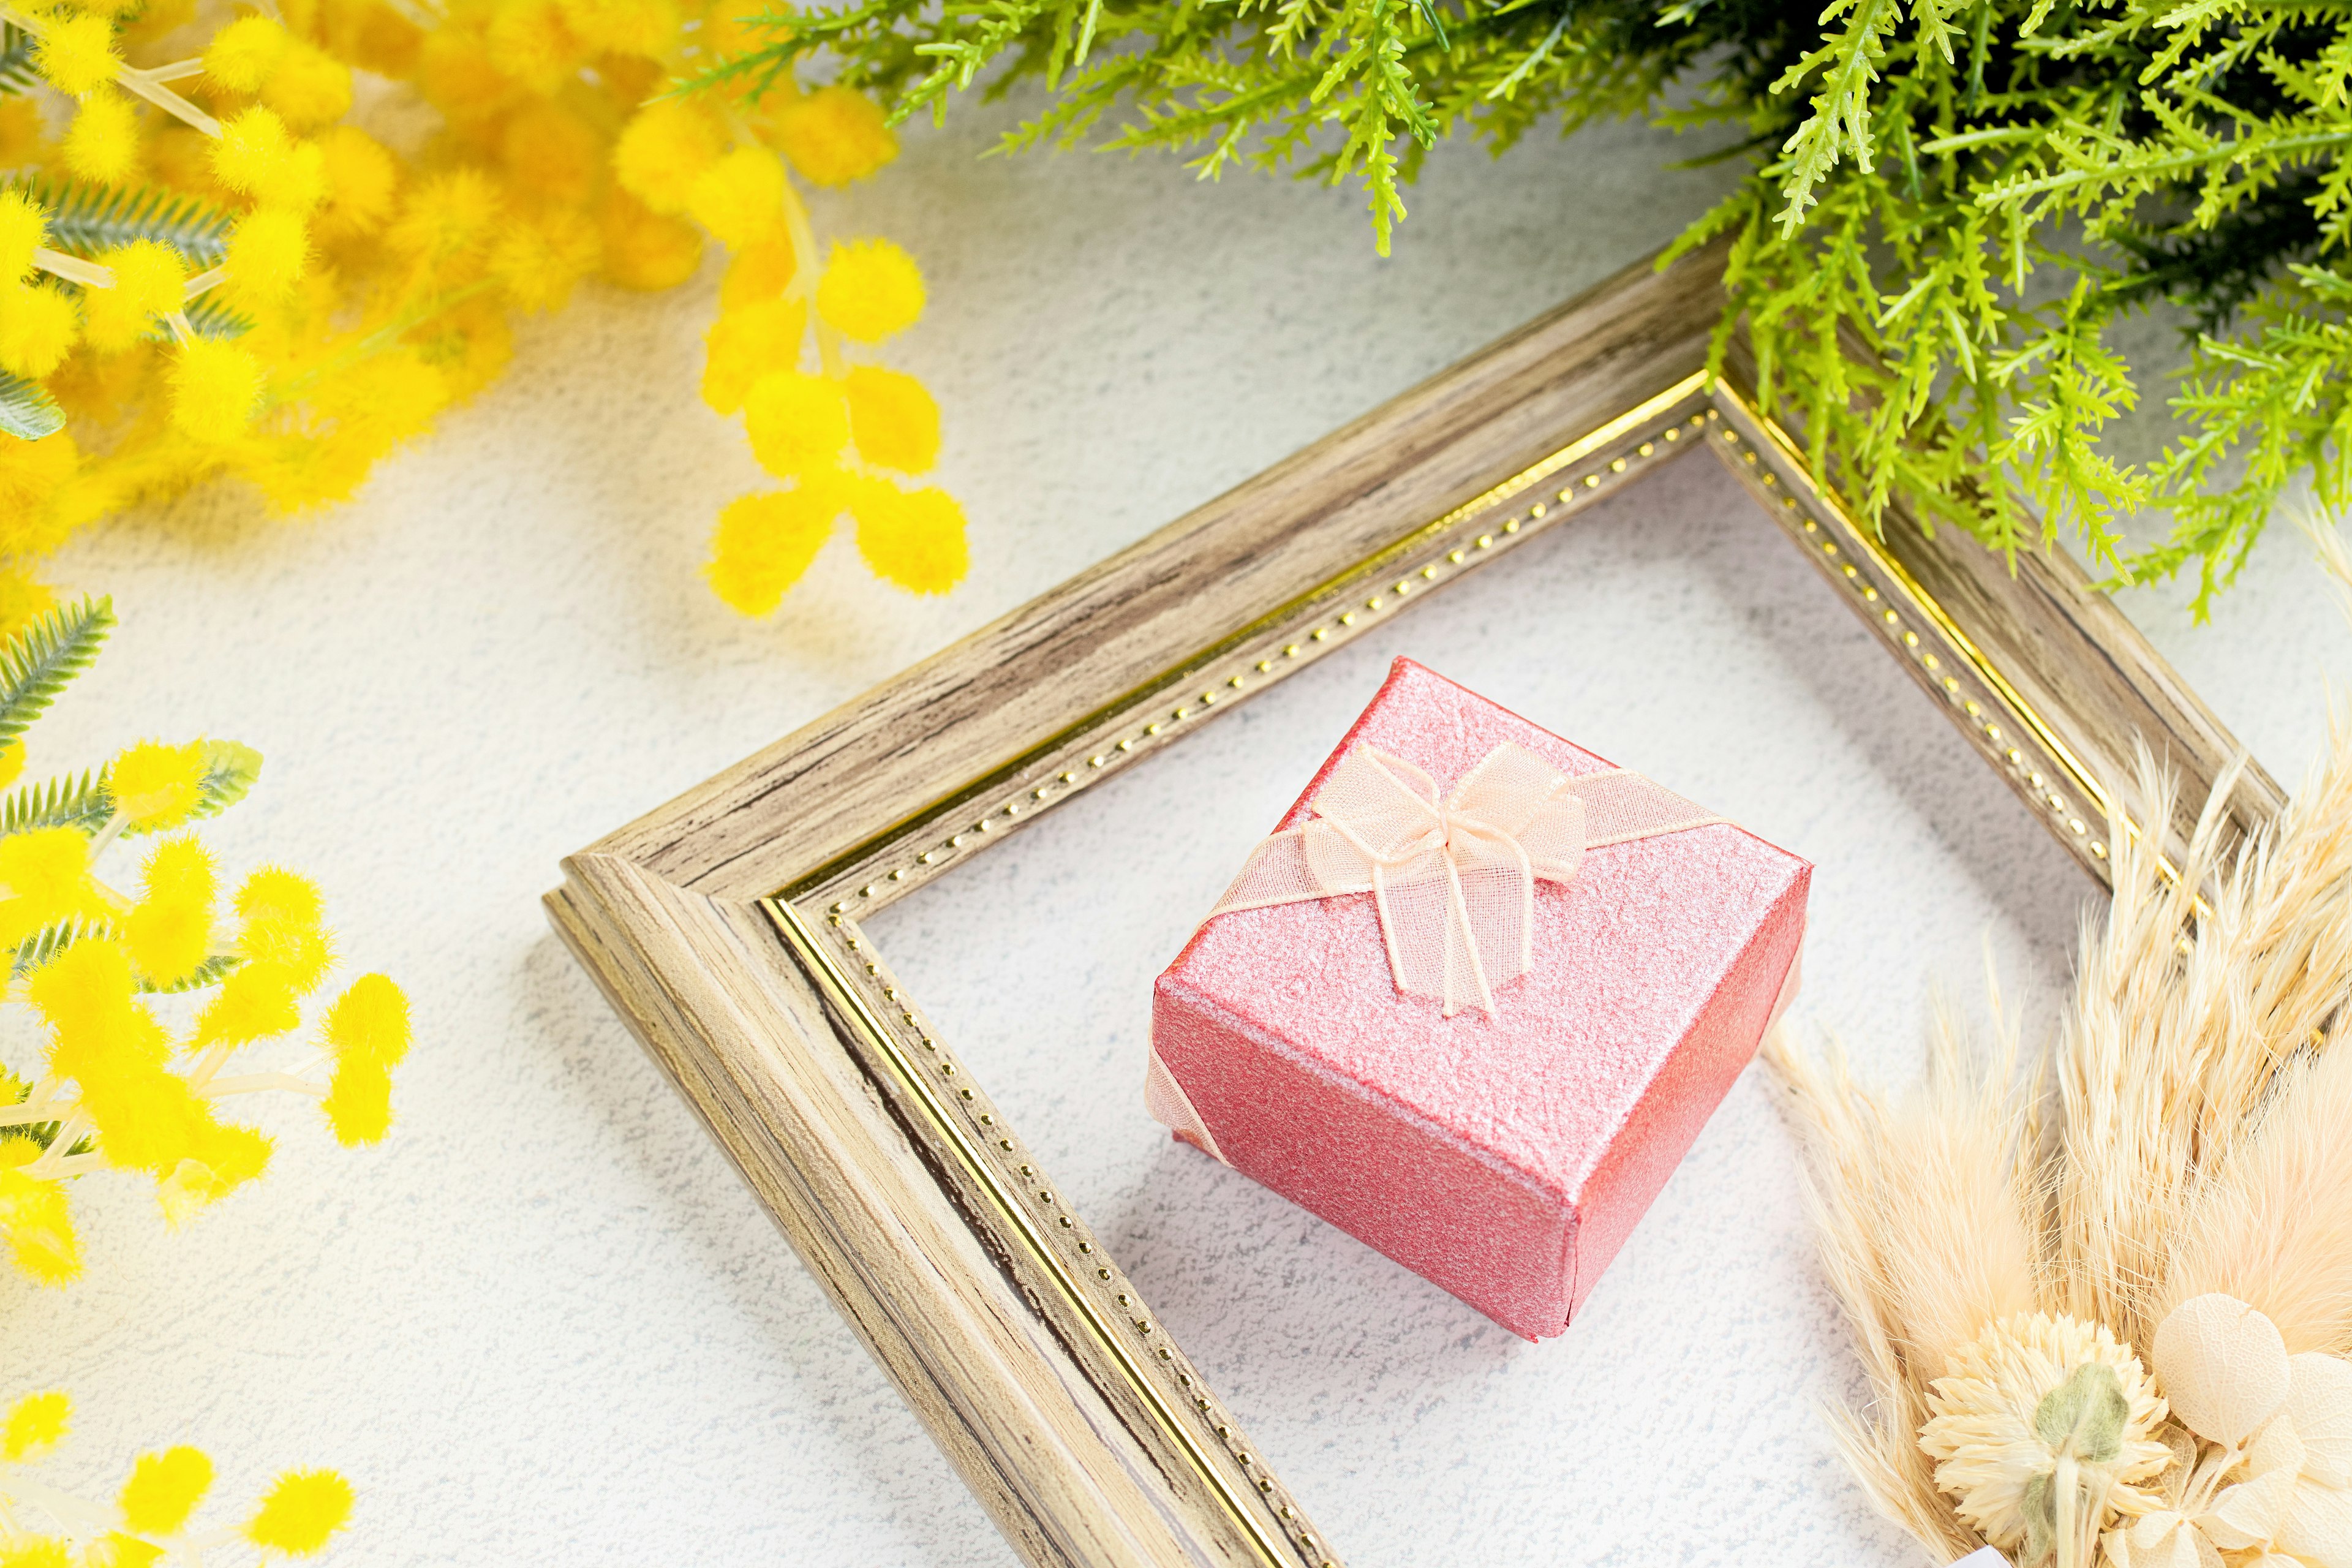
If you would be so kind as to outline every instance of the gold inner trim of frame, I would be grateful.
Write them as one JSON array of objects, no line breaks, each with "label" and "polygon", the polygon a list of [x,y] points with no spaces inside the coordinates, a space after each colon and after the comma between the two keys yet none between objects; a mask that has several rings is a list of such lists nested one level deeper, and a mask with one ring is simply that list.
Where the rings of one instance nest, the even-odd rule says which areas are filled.
[{"label": "gold inner trim of frame", "polygon": [[953,1152],[959,1164],[987,1196],[992,1209],[1013,1228],[1028,1252],[1100,1346],[1110,1353],[1129,1387],[1141,1399],[1162,1431],[1178,1444],[1191,1466],[1248,1538],[1265,1568],[1287,1568],[1300,1560],[1288,1544],[1269,1535],[1257,1513],[1244,1503],[1229,1477],[1213,1462],[1206,1448],[1136,1356],[1129,1342],[1076,1276],[963,1124],[872,1006],[837,957],[787,900],[774,897],[762,902],[786,941],[836,1007],[922,1108],[926,1119]]},{"label": "gold inner trim of frame", "polygon": [[[1951,647],[1958,650],[1973,672],[2032,734],[2038,743],[2064,771],[2070,783],[2106,818],[2136,841],[2146,837],[2146,828],[2119,805],[2111,791],[2077,758],[2047,721],[1986,656],[1944,608],[1885,547],[1875,530],[1856,523],[1832,489],[1816,483],[1808,486],[1816,503],[1833,515],[1853,544],[1866,552],[1874,565],[1900,586]],[[1799,446],[1779,423],[1759,412],[1728,384],[1717,381],[1709,390],[1710,398],[1733,405],[1772,442],[1781,458],[1803,474],[1811,471]],[[2177,885],[2182,880],[2179,868],[2159,845],[2157,859],[2160,874]],[[2192,900],[2200,915],[2210,912],[2201,896]]]},{"label": "gold inner trim of frame", "polygon": [[[1830,511],[1879,569],[1896,581],[1952,646],[1960,650],[1978,677],[1990,686],[2066,772],[2072,783],[2104,813],[2114,815],[2113,800],[2039,713],[1986,657],[1934,597],[1885,548],[1875,531],[1857,523],[1831,489],[1817,484],[1811,488],[1822,507]],[[1711,395],[1732,404],[1771,439],[1784,459],[1806,469],[1805,458],[1787,432],[1777,422],[1757,411],[1730,386],[1717,383]]]},{"label": "gold inner trim of frame", "polygon": [[[1241,648],[1302,618],[1318,603],[1345,595],[1353,584],[1385,575],[1391,567],[1472,518],[1508,501],[1706,391],[1710,378],[1705,371],[1692,374],[1480,493],[1246,624],[1145,682],[1139,683],[1028,751],[904,818],[781,890],[776,897],[794,901],[826,889],[884,847],[951,815],[956,807],[983,799],[1124,714],[1151,706]],[[979,832],[1000,813],[1013,816],[1022,804],[1017,798],[978,814],[971,831]],[[1155,723],[1129,741],[1158,738],[1163,727]],[[1238,692],[1246,689],[1247,677],[1236,676],[1224,683]],[[1349,610],[1338,619],[1352,630],[1358,613]],[[1068,784],[1092,782],[1088,771]],[[1314,639],[1323,643],[1328,632],[1318,627]]]},{"label": "gold inner trim of frame", "polygon": [[[1381,549],[1102,706],[1054,737],[908,816],[763,902],[775,924],[843,1018],[919,1107],[921,1114],[1064,1301],[1075,1310],[1089,1338],[1109,1353],[1120,1377],[1245,1536],[1265,1568],[1296,1565],[1297,1543],[1282,1539],[1212,1457],[1215,1447],[1140,1359],[1113,1314],[1064,1258],[982,1143],[983,1134],[923,1069],[927,1066],[887,1022],[873,989],[811,924],[820,917],[842,927],[859,892],[841,879],[855,869],[873,878],[861,895],[871,900],[887,883],[897,892],[910,875],[919,880],[1003,836],[982,832],[999,815],[1011,821],[1060,801],[1136,755],[1128,749],[1174,737],[1213,712],[1206,694],[1140,725],[1142,711],[1168,703],[1211,670],[1233,698],[1280,677],[1260,663],[1255,673],[1223,680],[1220,662],[1278,632],[1307,645],[1307,658],[1281,661],[1295,667],[1337,647],[1404,603],[1402,583],[1342,612],[1352,596],[1473,520],[1499,509],[1643,426],[1674,413],[1677,426],[1661,432],[1661,441],[1672,441],[1682,422],[1678,407],[1705,405],[1707,426],[1738,445],[1726,416],[1734,415],[1769,441],[1790,475],[1780,505],[1801,507],[1835,527],[1888,589],[1899,594],[1974,677],[1988,700],[2007,713],[2082,798],[2137,835],[2137,826],[2116,815],[2109,789],[2081,763],[2046,721],[1869,529],[1859,524],[1833,493],[1814,482],[1800,449],[1777,423],[1761,416],[1734,387],[1702,372],[1691,374]],[[1528,517],[1499,521],[1472,544],[1466,534],[1451,554],[1429,557],[1440,574],[1419,571],[1415,589],[1437,586],[1489,554],[1489,546],[1516,542],[1546,526],[1547,507],[1536,505]],[[945,846],[917,855],[910,842],[928,828],[939,834],[959,806],[991,802],[955,834],[952,858]],[[1581,479],[1585,488],[1633,478],[1653,457],[1646,443]],[[1027,776],[1047,760],[1100,749],[1092,768],[1077,763],[1033,790]],[[795,901],[818,894],[850,896],[804,913]],[[886,872],[873,862],[896,847],[902,864]],[[1117,720],[1136,714],[1134,733],[1121,737]],[[1015,778],[1025,782],[1007,798],[1002,792]],[[1756,462],[1751,438],[1746,463]],[[1768,465],[1760,482],[1773,484]]]}]

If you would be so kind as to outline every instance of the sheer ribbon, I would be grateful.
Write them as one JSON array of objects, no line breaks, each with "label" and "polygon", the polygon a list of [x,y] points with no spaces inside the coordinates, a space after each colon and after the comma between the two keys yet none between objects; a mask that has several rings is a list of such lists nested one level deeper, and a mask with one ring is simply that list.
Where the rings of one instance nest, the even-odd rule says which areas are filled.
[{"label": "sheer ribbon", "polygon": [[1371,892],[1397,990],[1439,1001],[1449,1018],[1472,1002],[1493,1016],[1496,988],[1530,969],[1535,885],[1538,879],[1566,885],[1575,878],[1586,849],[1682,831],[1725,820],[1638,774],[1618,770],[1570,778],[1528,750],[1508,742],[1492,750],[1442,799],[1432,777],[1412,764],[1362,745],[1346,754],[1312,802],[1313,820],[1260,842],[1210,919],[1240,910]]},{"label": "sheer ribbon", "polygon": [[[1370,892],[1394,982],[1400,992],[1437,1000],[1449,1018],[1470,1002],[1496,1016],[1495,988],[1531,969],[1535,883],[1573,881],[1586,850],[1727,821],[1635,773],[1615,770],[1570,778],[1528,749],[1507,742],[1489,752],[1443,798],[1430,775],[1410,763],[1361,744],[1346,755],[1311,803],[1312,820],[1261,841],[1210,918],[1241,910]],[[1154,1048],[1150,1054],[1145,1095],[1151,1115],[1215,1158],[1224,1158],[1186,1093]],[[1772,1015],[1775,1023],[1795,991],[1798,969],[1793,962]]]}]

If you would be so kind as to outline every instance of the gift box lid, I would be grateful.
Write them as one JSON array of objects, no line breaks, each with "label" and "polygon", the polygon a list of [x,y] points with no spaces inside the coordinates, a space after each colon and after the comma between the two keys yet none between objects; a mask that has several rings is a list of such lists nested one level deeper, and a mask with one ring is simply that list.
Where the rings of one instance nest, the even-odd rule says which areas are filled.
[{"label": "gift box lid", "polygon": [[[1355,895],[1228,912],[1205,921],[1158,982],[1161,993],[1215,1009],[1226,1025],[1318,1074],[1335,1075],[1437,1137],[1571,1205],[1675,1054],[1759,940],[1782,950],[1756,1007],[1756,1032],[1793,961],[1811,868],[1806,861],[1730,823],[1719,824],[1590,849],[1570,884],[1537,883],[1531,972],[1496,988],[1496,1016],[1471,1007],[1446,1017],[1436,1001],[1397,991],[1371,896]],[[1612,763],[1402,657],[1381,689],[1276,829],[1302,826],[1332,771],[1358,746],[1369,746],[1424,769],[1444,792],[1503,743],[1523,746],[1571,777],[1612,770]],[[1233,1163],[1249,1170],[1247,1130],[1220,1124],[1213,1086],[1193,1080],[1212,1064],[1169,1060]],[[1707,1098],[1671,1157],[1677,1160],[1716,1100]]]}]

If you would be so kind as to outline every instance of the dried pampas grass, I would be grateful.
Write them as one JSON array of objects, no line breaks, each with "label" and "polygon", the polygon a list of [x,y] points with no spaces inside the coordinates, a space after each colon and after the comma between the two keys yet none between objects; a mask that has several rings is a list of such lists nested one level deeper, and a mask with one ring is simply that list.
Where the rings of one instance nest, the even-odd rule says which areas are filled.
[{"label": "dried pampas grass", "polygon": [[[2352,1049],[2341,1049],[2352,985],[2352,716],[2337,716],[2327,758],[2285,813],[2252,840],[2232,847],[2222,808],[2235,774],[2221,779],[2177,866],[2124,822],[2112,823],[2114,901],[2084,924],[2074,992],[2047,1056],[2021,1051],[2013,1030],[1997,1023],[1989,1049],[1948,1015],[1937,1020],[1927,1082],[1898,1101],[1855,1084],[1840,1055],[1807,1056],[1780,1037],[1766,1043],[1807,1146],[1808,1186],[1827,1277],[1847,1315],[1871,1391],[1867,1405],[1835,1416],[1840,1447],[1874,1503],[1945,1563],[1981,1544],[1938,1482],[1920,1431],[1940,1410],[1935,1384],[1979,1337],[2021,1314],[2099,1326],[2149,1365],[2158,1325],[2184,1302],[2221,1292],[2274,1322],[2287,1352],[2352,1355]],[[2172,821],[2174,782],[2143,754],[2135,799],[2140,822]],[[2040,1536],[2013,1552],[2085,1561]],[[2322,555],[2352,585],[2352,563],[2328,532]]]}]

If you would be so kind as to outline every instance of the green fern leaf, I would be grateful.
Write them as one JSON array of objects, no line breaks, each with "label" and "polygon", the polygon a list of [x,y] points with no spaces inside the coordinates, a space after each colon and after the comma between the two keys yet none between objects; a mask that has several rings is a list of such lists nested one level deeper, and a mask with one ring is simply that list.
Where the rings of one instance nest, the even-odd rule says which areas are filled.
[{"label": "green fern leaf", "polygon": [[175,994],[207,988],[217,984],[245,961],[236,954],[215,954],[205,959],[197,968],[183,978],[167,984],[158,984],[142,980],[138,988],[142,992],[152,994]]},{"label": "green fern leaf", "polygon": [[[187,822],[215,816],[244,798],[257,780],[264,759],[260,752],[234,741],[205,740],[206,768],[201,783],[199,799],[186,817],[166,825],[174,829]],[[159,827],[127,830],[125,837],[165,829]]]},{"label": "green fern leaf", "polygon": [[68,921],[53,925],[27,939],[18,946],[12,956],[12,977],[19,979],[55,957],[84,935],[103,933],[103,927]]},{"label": "green fern leaf", "polygon": [[0,745],[16,741],[74,677],[92,661],[114,621],[110,599],[83,599],[79,604],[52,610],[18,633],[0,652]]},{"label": "green fern leaf", "polygon": [[56,433],[66,424],[64,413],[40,384],[0,369],[0,430],[21,439],[37,440]]},{"label": "green fern leaf", "polygon": [[225,259],[233,219],[230,215],[200,201],[159,189],[139,190],[89,186],[37,176],[10,183],[46,209],[50,244],[58,249],[85,258],[139,239],[155,240],[178,249],[192,264],[206,268]]},{"label": "green fern leaf", "polygon": [[0,836],[8,836],[54,826],[73,826],[92,837],[103,826],[112,811],[104,773],[85,773],[79,776],[67,775],[16,790],[0,809]]},{"label": "green fern leaf", "polygon": [[[212,292],[200,297],[184,309],[183,317],[194,336],[214,339],[231,339],[242,336],[253,330],[254,321],[226,306]],[[168,341],[172,336],[170,328],[159,323],[149,335],[160,341]]]},{"label": "green fern leaf", "polygon": [[12,24],[0,25],[0,94],[14,94],[26,92],[40,85],[41,80],[32,63],[33,36]]}]

